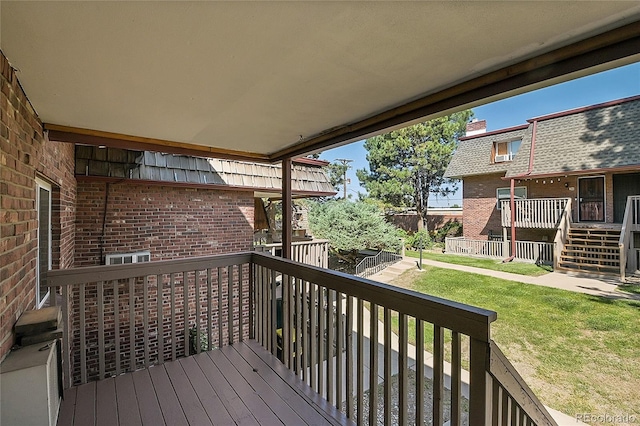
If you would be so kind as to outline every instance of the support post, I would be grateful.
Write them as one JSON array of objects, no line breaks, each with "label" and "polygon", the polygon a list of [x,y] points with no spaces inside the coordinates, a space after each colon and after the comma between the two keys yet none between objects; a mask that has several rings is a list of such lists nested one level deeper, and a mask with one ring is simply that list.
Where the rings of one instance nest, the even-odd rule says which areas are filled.
[{"label": "support post", "polygon": [[512,259],[516,257],[516,231],[515,220],[516,216],[515,207],[515,179],[511,179],[510,184],[510,193],[511,223],[511,255]]},{"label": "support post", "polygon": [[291,158],[282,159],[282,213],[283,217],[282,222],[282,257],[286,259],[291,259],[292,235],[292,162]]}]

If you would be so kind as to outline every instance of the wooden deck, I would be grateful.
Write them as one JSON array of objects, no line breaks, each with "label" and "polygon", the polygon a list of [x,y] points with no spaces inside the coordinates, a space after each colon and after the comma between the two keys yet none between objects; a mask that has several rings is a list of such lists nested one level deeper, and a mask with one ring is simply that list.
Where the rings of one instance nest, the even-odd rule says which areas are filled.
[{"label": "wooden deck", "polygon": [[304,425],[336,425],[351,424],[344,415],[329,404],[255,341],[247,341],[134,372],[68,389],[61,407],[58,422],[58,426],[75,425]]}]

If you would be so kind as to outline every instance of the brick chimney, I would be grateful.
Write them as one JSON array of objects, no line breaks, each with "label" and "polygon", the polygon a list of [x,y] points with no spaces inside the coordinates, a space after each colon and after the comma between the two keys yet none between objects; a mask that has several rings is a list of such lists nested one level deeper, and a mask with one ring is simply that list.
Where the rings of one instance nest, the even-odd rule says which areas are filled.
[{"label": "brick chimney", "polygon": [[486,132],[486,120],[482,120],[474,119],[471,122],[467,123],[466,128],[466,136],[471,136],[481,134]]}]

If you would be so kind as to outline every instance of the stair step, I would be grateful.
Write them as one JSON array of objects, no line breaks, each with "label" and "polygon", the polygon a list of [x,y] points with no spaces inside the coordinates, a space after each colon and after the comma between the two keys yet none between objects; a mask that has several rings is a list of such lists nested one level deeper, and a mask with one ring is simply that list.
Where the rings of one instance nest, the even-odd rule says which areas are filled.
[{"label": "stair step", "polygon": [[596,245],[600,244],[609,245],[613,246],[613,245],[617,246],[619,243],[619,239],[602,240],[598,239],[594,239],[574,238],[571,237],[567,239],[567,244],[591,244]]},{"label": "stair step", "polygon": [[619,267],[619,259],[607,259],[583,257],[570,256],[560,255],[560,262],[570,262],[578,264],[603,265],[604,266]]},{"label": "stair step", "polygon": [[559,266],[564,269],[594,272],[605,273],[617,274],[620,272],[619,267],[594,264],[586,263],[581,263],[566,261],[560,261]]},{"label": "stair step", "polygon": [[591,253],[614,254],[619,254],[619,248],[612,246],[604,246],[582,245],[568,244],[564,246],[564,250],[569,251],[573,251],[583,253]]}]

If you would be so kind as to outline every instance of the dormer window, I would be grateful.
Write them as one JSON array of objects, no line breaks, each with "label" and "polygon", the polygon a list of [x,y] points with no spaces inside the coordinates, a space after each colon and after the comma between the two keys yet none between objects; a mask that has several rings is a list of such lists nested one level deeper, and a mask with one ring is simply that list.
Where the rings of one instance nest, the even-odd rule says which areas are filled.
[{"label": "dormer window", "polygon": [[500,142],[496,142],[494,148],[494,162],[497,163],[511,161],[514,159],[516,154],[520,147],[522,141],[520,139],[516,140]]}]

